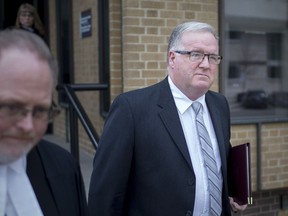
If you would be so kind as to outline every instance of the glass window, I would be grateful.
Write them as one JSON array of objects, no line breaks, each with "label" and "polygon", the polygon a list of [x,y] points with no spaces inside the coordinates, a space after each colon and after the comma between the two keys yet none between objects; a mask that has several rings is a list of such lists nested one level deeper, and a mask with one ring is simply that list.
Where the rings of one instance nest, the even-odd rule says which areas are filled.
[{"label": "glass window", "polygon": [[224,15],[222,19],[221,28],[221,52],[224,58],[221,64],[221,91],[227,96],[231,109],[232,121],[243,120],[251,121],[256,120],[283,120],[283,118],[288,118],[288,31],[288,14],[287,10],[288,6],[287,0],[240,0],[225,0],[222,6]]}]

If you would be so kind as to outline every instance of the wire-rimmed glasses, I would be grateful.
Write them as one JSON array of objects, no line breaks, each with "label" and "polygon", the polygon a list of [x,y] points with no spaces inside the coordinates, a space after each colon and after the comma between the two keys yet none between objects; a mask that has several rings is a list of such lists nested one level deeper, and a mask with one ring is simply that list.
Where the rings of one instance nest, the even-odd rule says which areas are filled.
[{"label": "wire-rimmed glasses", "polygon": [[13,103],[1,103],[0,101],[0,118],[10,122],[16,122],[21,120],[30,112],[32,113],[33,121],[50,122],[60,113],[60,109],[53,101],[52,106],[48,108],[40,106],[36,106],[32,109],[27,108],[21,104]]}]

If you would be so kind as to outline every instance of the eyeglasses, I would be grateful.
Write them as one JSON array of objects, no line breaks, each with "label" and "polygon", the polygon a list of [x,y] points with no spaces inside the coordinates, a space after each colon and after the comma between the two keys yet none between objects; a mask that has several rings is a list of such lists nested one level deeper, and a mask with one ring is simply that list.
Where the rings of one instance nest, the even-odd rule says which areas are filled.
[{"label": "eyeglasses", "polygon": [[15,122],[19,121],[25,117],[30,111],[32,114],[33,120],[36,121],[51,122],[60,112],[60,108],[53,102],[51,107],[47,108],[39,106],[40,107],[35,107],[31,110],[26,108],[22,105],[18,104],[0,103],[0,118],[2,118],[10,122]]},{"label": "eyeglasses", "polygon": [[222,60],[222,56],[214,54],[206,54],[201,52],[195,51],[174,51],[177,53],[183,55],[189,55],[189,59],[193,62],[202,62],[206,55],[208,58],[208,60],[210,64],[216,64],[216,65],[220,64],[221,60]]}]

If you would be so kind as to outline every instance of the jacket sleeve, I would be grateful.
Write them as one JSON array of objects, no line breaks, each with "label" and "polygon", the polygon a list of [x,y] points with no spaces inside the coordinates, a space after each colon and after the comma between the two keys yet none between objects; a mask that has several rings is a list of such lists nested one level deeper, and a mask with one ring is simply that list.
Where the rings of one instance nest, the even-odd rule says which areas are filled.
[{"label": "jacket sleeve", "polygon": [[102,135],[100,139],[98,148],[94,159],[93,170],[90,184],[88,200],[88,207],[89,215],[98,216],[98,215],[105,216],[110,216],[114,215],[120,216],[125,215],[125,203],[127,192],[130,171],[133,151],[133,119],[129,105],[125,98],[120,95],[114,101],[110,109],[109,115],[106,121]]}]

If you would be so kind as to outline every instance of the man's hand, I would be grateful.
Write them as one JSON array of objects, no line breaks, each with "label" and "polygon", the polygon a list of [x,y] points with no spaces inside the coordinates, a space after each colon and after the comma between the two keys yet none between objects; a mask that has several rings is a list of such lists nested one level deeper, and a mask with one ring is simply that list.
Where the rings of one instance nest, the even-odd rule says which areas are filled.
[{"label": "man's hand", "polygon": [[244,211],[246,209],[247,205],[248,204],[244,205],[239,205],[238,203],[234,202],[234,201],[232,197],[229,197],[230,205],[232,209],[233,212],[236,213],[239,211]]}]

